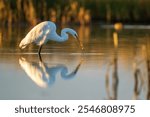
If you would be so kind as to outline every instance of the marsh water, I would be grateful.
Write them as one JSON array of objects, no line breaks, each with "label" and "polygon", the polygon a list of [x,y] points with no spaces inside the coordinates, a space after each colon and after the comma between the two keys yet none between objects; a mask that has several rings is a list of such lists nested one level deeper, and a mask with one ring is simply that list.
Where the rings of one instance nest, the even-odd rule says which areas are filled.
[{"label": "marsh water", "polygon": [[[118,43],[114,44],[113,34],[115,31],[112,26],[103,25],[97,24],[98,25],[84,26],[68,26],[78,30],[79,38],[82,42],[84,46],[84,52],[82,52],[76,40],[70,36],[69,40],[63,43],[52,42],[48,42],[43,48],[41,53],[42,61],[40,61],[37,52],[39,48],[35,45],[30,45],[23,51],[18,48],[18,45],[21,40],[27,33],[32,27],[25,26],[21,26],[3,27],[0,28],[0,99],[49,99],[47,100],[56,99],[92,99],[96,100],[111,99],[150,99],[150,60],[149,56],[150,52],[150,26],[137,26],[125,25],[121,31],[117,32],[118,38]],[[59,28],[61,26],[56,26]],[[60,33],[60,30],[57,31]]]}]

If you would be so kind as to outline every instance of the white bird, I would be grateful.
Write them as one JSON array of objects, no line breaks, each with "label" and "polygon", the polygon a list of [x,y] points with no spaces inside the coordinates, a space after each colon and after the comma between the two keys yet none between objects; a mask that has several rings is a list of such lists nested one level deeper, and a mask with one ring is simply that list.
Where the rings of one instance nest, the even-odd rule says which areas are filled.
[{"label": "white bird", "polygon": [[68,40],[68,34],[71,34],[79,43],[82,50],[83,50],[83,46],[78,38],[78,36],[75,30],[68,28],[66,28],[62,29],[60,37],[56,32],[56,26],[53,22],[49,21],[45,21],[43,22],[42,22],[37,25],[32,29],[31,30],[20,43],[19,46],[22,50],[23,49],[30,44],[33,43],[37,44],[39,47],[38,54],[40,55],[41,50],[43,45],[47,43],[50,39],[51,40],[59,42],[63,42],[67,40]]}]

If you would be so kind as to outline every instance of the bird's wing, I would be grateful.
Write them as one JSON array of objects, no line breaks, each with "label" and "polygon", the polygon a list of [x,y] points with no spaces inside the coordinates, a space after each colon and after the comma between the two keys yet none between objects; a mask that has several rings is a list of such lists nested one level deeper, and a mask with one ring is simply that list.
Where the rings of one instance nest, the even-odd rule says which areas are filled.
[{"label": "bird's wing", "polygon": [[33,42],[38,44],[39,46],[39,44],[44,42],[47,36],[48,35],[54,31],[56,30],[56,28],[55,24],[50,24],[49,22],[46,22],[42,23],[36,26],[27,34],[25,38],[26,38],[30,41],[27,43],[33,43]]},{"label": "bird's wing", "polygon": [[43,38],[45,29],[45,25],[41,26],[42,25],[38,26],[35,27],[27,34],[25,38],[29,40],[28,44],[29,43],[37,42],[36,43],[38,42]]}]

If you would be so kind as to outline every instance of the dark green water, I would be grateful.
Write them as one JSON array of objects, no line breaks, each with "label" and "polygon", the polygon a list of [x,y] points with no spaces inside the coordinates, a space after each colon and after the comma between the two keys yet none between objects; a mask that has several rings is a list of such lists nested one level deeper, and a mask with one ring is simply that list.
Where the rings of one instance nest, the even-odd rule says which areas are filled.
[{"label": "dark green water", "polygon": [[105,26],[96,25],[88,27],[72,27],[76,29],[83,44],[85,49],[83,55],[75,39],[71,38],[66,42],[62,43],[50,42],[45,45],[42,50],[42,62],[40,62],[37,53],[38,47],[34,45],[31,45],[22,51],[18,47],[18,45],[21,40],[30,29],[29,27],[25,28],[14,27],[8,28],[0,28],[0,99],[99,99],[150,99],[150,60],[149,56],[150,52],[150,28],[141,26],[135,27],[129,26],[125,26],[125,28],[118,33],[119,38],[118,41],[118,47],[114,48],[113,35],[114,30],[109,26]]}]

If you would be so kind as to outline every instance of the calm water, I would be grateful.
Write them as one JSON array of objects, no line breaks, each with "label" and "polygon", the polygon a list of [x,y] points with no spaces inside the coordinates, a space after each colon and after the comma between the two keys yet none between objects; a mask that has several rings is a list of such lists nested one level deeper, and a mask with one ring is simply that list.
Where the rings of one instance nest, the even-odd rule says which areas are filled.
[{"label": "calm water", "polygon": [[150,28],[141,26],[135,27],[129,26],[125,26],[125,28],[118,33],[118,47],[114,45],[113,36],[114,31],[110,26],[106,26],[94,25],[96,26],[82,27],[71,27],[76,29],[79,35],[79,38],[82,42],[85,48],[83,55],[75,39],[71,37],[67,42],[63,43],[50,42],[43,47],[42,54],[42,61],[39,61],[37,53],[38,47],[34,45],[29,46],[29,47],[22,51],[18,48],[18,44],[25,35],[32,27],[18,27],[0,28],[0,99],[99,99],[150,99],[150,60],[149,56],[150,52]]}]

